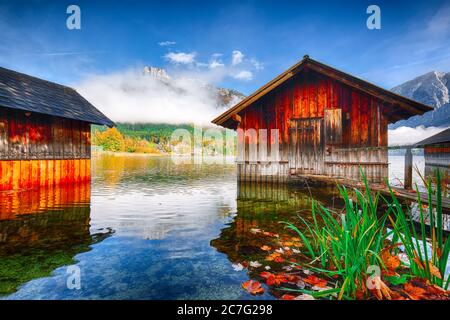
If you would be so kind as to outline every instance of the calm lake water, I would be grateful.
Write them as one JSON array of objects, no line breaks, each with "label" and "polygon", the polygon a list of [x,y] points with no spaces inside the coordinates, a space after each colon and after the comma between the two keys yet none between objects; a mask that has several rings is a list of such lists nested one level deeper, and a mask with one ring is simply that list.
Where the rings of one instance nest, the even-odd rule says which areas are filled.
[{"label": "calm lake water", "polygon": [[[279,221],[297,221],[296,213],[309,219],[310,194],[328,207],[340,208],[341,204],[333,188],[291,188],[275,186],[236,185],[235,165],[174,165],[170,158],[158,158],[134,156],[101,155],[92,158],[92,184],[17,192],[0,192],[0,296],[6,299],[274,299],[278,293],[268,292],[261,296],[251,296],[241,289],[242,282],[267,267],[276,268],[273,262],[264,261],[266,254],[259,246],[275,240],[255,236],[253,230],[257,229],[279,235],[279,240],[288,241],[293,235],[285,231]],[[73,271],[80,272],[80,289],[69,289],[67,283],[71,281]],[[256,260],[263,266],[240,269],[237,264]],[[402,175],[402,168],[394,167],[398,176]]]}]

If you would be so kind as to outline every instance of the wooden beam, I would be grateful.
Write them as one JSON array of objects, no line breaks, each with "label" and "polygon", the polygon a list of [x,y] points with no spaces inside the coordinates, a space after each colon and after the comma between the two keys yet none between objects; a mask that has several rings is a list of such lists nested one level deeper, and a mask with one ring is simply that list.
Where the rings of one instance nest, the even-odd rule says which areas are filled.
[{"label": "wooden beam", "polygon": [[412,169],[413,157],[412,153],[411,148],[407,148],[406,150],[405,159],[404,178],[404,187],[407,191],[412,189]]}]

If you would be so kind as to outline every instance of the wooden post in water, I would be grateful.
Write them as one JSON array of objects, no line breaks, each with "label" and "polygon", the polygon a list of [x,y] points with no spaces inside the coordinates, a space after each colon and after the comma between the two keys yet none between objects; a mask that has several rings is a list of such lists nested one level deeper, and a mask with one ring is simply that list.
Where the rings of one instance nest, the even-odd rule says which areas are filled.
[{"label": "wooden post in water", "polygon": [[409,147],[410,148],[406,148],[405,160],[404,175],[404,188],[408,190],[412,189],[412,163],[413,157],[411,148]]}]

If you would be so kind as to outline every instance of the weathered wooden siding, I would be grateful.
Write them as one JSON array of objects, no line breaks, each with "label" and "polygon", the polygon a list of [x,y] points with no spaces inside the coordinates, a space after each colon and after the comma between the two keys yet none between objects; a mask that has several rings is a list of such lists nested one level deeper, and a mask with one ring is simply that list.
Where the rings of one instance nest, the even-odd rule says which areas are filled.
[{"label": "weathered wooden siding", "polygon": [[425,164],[432,166],[437,166],[449,168],[450,166],[450,143],[444,143],[442,144],[425,146],[424,150]]},{"label": "weathered wooden siding", "polygon": [[28,114],[22,111],[4,108],[0,108],[0,160],[64,159],[82,159],[90,158],[90,124],[85,122],[60,118],[37,114]]},{"label": "weathered wooden siding", "polygon": [[0,108],[0,190],[5,190],[29,188],[39,185],[48,186],[59,184],[81,182],[90,180],[90,124],[85,122],[65,119],[43,115],[26,113],[22,111],[5,108]]},{"label": "weathered wooden siding", "polygon": [[[276,174],[302,174],[308,173],[355,179],[359,179],[359,167],[361,166],[371,181],[381,181],[388,176],[387,148],[387,129],[388,121],[386,115],[389,106],[384,105],[378,98],[371,96],[351,87],[312,71],[303,71],[238,114],[242,119],[237,128],[246,129],[279,129],[280,155],[279,160],[272,159],[271,166],[281,166]],[[252,177],[258,169],[254,164],[255,160],[245,157],[238,162],[240,176]],[[245,146],[247,150],[252,143],[257,143],[258,137],[253,142],[247,139]],[[308,130],[313,136],[304,135]],[[304,161],[315,161],[314,165]],[[299,143],[304,145],[298,148]],[[323,157],[323,161],[317,159]]]}]

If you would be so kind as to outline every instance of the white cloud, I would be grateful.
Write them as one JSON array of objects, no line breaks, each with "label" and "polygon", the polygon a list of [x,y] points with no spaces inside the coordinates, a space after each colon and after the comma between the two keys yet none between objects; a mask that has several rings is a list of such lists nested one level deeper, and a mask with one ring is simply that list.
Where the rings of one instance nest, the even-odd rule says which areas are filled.
[{"label": "white cloud", "polygon": [[446,129],[445,128],[429,127],[419,126],[415,128],[405,127],[400,127],[393,130],[388,130],[388,140],[390,146],[410,145],[421,141]]},{"label": "white cloud", "polygon": [[225,65],[223,63],[216,59],[212,59],[214,60],[211,60],[208,66],[212,69],[220,67],[224,67]]},{"label": "white cloud", "polygon": [[177,64],[193,64],[195,61],[196,53],[194,52],[189,53],[181,52],[176,52],[178,53],[173,52],[169,52],[164,56],[166,60],[167,60],[172,63]]},{"label": "white cloud", "polygon": [[234,50],[232,53],[232,65],[235,66],[242,63],[244,58],[244,54],[240,51],[238,50]]},{"label": "white cloud", "polygon": [[251,61],[250,62],[253,67],[257,70],[261,70],[265,68],[264,67],[263,63],[260,62],[254,58],[253,58],[249,60]]},{"label": "white cloud", "polygon": [[253,79],[253,73],[249,71],[245,70],[241,71],[233,75],[234,78],[239,80],[248,81]]},{"label": "white cloud", "polygon": [[172,41],[163,41],[158,43],[159,46],[166,47],[171,46],[176,44],[176,42]]},{"label": "white cloud", "polygon": [[75,87],[84,97],[114,121],[119,122],[144,123],[193,123],[203,125],[210,124],[211,120],[224,111],[227,107],[220,107],[215,94],[203,82],[198,79],[194,73],[172,74],[170,82],[143,75],[141,69],[131,69],[117,73],[102,75],[91,75]]}]

